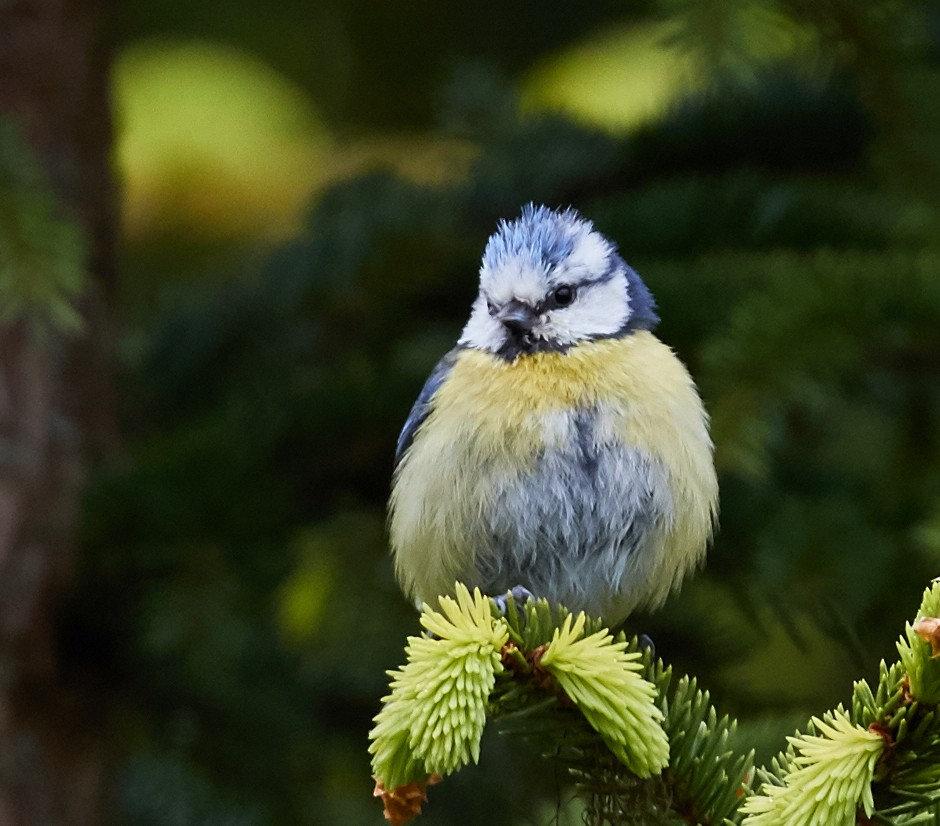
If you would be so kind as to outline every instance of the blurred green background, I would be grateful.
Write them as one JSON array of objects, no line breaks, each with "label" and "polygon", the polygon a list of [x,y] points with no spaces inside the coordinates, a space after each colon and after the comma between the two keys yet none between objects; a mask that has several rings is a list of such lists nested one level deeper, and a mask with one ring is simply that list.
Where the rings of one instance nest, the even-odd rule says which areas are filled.
[{"label": "blurred green background", "polygon": [[[94,472],[83,504],[78,587],[62,618],[63,647],[77,673],[93,674],[117,709],[109,781],[109,822],[142,826],[380,823],[381,807],[372,799],[366,733],[417,617],[396,589],[386,551],[384,512],[396,435],[430,368],[458,335],[476,290],[476,271],[486,237],[526,201],[576,206],[616,242],[659,299],[662,336],[691,368],[712,416],[722,494],[721,528],[705,570],[658,613],[630,620],[678,670],[698,674],[720,708],[741,717],[740,740],[768,757],[795,726],[849,696],[853,678],[874,676],[940,565],[940,16],[936,3],[875,0],[654,0],[532,4],[326,0],[265,4],[129,0],[116,12],[114,90],[123,226],[117,305],[121,453]],[[422,823],[547,824],[569,797],[552,768],[516,744],[489,736],[479,765],[434,788]]]}]

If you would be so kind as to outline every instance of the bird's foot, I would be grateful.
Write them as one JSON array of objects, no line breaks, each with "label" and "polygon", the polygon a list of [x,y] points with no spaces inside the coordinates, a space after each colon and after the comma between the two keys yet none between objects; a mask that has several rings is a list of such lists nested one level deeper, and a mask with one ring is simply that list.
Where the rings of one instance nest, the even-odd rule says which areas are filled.
[{"label": "bird's foot", "polygon": [[516,585],[504,594],[493,597],[495,603],[501,614],[505,615],[507,611],[509,598],[513,600],[517,606],[522,606],[531,599],[535,599],[535,595],[522,585]]},{"label": "bird's foot", "polygon": [[652,638],[645,634],[640,634],[637,639],[640,650],[644,652],[648,653],[650,660],[655,660],[656,656],[656,649]]}]

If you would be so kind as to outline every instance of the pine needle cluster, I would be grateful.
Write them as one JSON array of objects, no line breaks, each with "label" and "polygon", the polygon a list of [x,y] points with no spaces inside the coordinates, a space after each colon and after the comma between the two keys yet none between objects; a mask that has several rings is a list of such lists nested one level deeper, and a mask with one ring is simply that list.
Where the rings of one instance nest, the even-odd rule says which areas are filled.
[{"label": "pine needle cluster", "polygon": [[406,648],[407,664],[397,671],[390,672],[392,693],[383,699],[384,706],[375,719],[376,725],[371,734],[374,771],[388,789],[416,781],[424,781],[432,774],[446,775],[479,758],[479,745],[486,719],[486,706],[497,672],[502,670],[500,651],[508,636],[505,621],[492,617],[489,603],[476,588],[472,595],[465,587],[459,587],[456,599],[440,597],[441,613],[425,609],[420,622],[434,636],[410,637]]},{"label": "pine needle cluster", "polygon": [[881,757],[885,744],[881,735],[853,724],[842,709],[826,716],[826,721],[813,717],[812,729],[820,735],[806,734],[787,738],[793,751],[788,755],[782,785],[770,780],[762,785],[761,792],[748,798],[743,807],[746,826],[772,826],[783,823],[800,823],[809,826],[850,826],[855,823],[859,806],[869,818],[874,810],[871,785],[877,760]]},{"label": "pine needle cluster", "polygon": [[621,632],[616,637],[598,621],[533,598],[520,606],[512,597],[496,602],[457,584],[456,599],[441,597],[439,613],[426,607],[420,621],[430,635],[409,638],[406,665],[388,674],[394,679],[371,733],[374,774],[391,823],[404,823],[419,812],[428,784],[478,759],[485,720],[492,718],[503,732],[523,736],[566,771],[585,803],[585,817],[588,824],[701,824],[705,826],[849,826],[861,822],[916,826],[937,823],[940,812],[940,585],[938,579],[925,593],[920,609],[898,644],[900,660],[891,667],[882,662],[875,690],[864,680],[856,683],[850,709],[841,706],[811,720],[806,731],[787,738],[788,749],[755,774],[752,752],[740,755],[729,745],[737,722],[716,712],[709,695],[687,676],[674,681],[671,669]]},{"label": "pine needle cluster", "polygon": [[788,738],[789,748],[758,773],[760,789],[743,804],[744,826],[786,826],[793,823],[847,825],[863,821],[903,826],[936,824],[940,815],[940,723],[937,712],[940,682],[940,652],[935,651],[932,630],[940,613],[940,580],[936,580],[926,592],[914,623],[907,625],[898,645],[900,660],[891,666],[881,662],[878,683],[874,692],[866,680],[855,683],[851,709],[838,708],[819,719],[814,717],[807,733]]},{"label": "pine needle cluster", "polygon": [[666,735],[661,726],[663,714],[655,704],[656,694],[655,686],[643,678],[640,652],[626,652],[626,640],[616,641],[606,629],[586,636],[584,632],[586,618],[582,612],[572,624],[572,615],[566,616],[560,629],[556,629],[551,642],[540,659],[540,664],[557,682],[559,688],[570,698],[618,759],[639,777],[644,778],[661,771],[668,763],[669,748]]}]

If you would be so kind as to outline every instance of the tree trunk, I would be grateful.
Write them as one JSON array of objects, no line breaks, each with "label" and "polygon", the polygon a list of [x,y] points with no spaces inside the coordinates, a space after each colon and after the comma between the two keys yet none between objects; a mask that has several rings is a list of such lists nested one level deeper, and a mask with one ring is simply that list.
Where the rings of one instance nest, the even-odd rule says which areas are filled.
[{"label": "tree trunk", "polygon": [[88,282],[78,307],[85,320],[85,331],[79,336],[36,338],[19,326],[0,327],[0,826],[55,824],[80,826],[98,821],[102,748],[103,700],[95,710],[69,683],[57,655],[55,623],[57,610],[74,568],[76,516],[83,478],[90,455],[108,441],[114,430],[108,378],[104,298],[112,281],[115,222],[110,169],[110,118],[108,98],[109,50],[102,36],[104,9],[98,0],[0,0],[0,118],[15,122],[25,142],[40,161],[53,190],[78,221],[89,243]]}]

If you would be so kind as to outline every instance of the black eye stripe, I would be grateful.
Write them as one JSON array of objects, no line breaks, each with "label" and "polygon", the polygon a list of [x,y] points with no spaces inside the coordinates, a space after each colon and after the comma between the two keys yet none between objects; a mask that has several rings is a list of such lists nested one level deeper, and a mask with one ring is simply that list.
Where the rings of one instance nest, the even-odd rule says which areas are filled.
[{"label": "black eye stripe", "polygon": [[[562,284],[556,287],[548,293],[546,298],[534,305],[535,312],[539,314],[557,309],[562,309],[573,304],[579,293],[579,288],[573,285]],[[484,297],[487,310],[491,317],[498,312],[501,306],[492,299]],[[595,282],[588,282],[585,286],[590,286]]]}]

